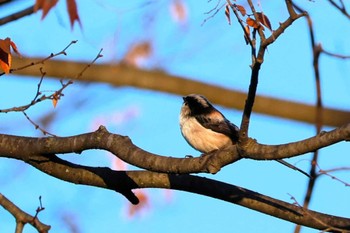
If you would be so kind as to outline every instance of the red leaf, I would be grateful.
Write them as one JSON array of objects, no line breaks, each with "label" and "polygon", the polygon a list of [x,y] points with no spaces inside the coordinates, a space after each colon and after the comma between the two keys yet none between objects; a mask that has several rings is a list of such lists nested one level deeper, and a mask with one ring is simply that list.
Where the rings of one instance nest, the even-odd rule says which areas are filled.
[{"label": "red leaf", "polygon": [[250,26],[256,29],[259,27],[259,24],[253,19],[249,17],[246,19],[246,23]]},{"label": "red leaf", "polygon": [[170,5],[170,10],[171,16],[174,21],[178,23],[184,23],[187,21],[188,17],[188,10],[186,4],[181,0],[173,0]]},{"label": "red leaf", "polygon": [[10,38],[7,37],[7,38],[3,40],[1,38],[0,41],[0,49],[4,51],[5,53],[9,54],[11,53],[10,48],[10,40],[11,42]]},{"label": "red leaf", "polygon": [[10,45],[13,51],[19,56],[21,56],[21,54],[20,54],[16,45],[13,41],[10,40]]},{"label": "red leaf", "polygon": [[147,211],[150,206],[150,203],[149,196],[145,191],[141,190],[137,190],[135,193],[139,200],[140,201],[138,205],[135,205],[129,204],[128,212],[128,216],[131,217],[133,217],[136,216],[134,215],[143,211]]},{"label": "red leaf", "polygon": [[271,23],[270,22],[268,18],[265,14],[261,12],[257,12],[258,17],[261,24],[262,24],[266,27],[271,31],[272,31]]},{"label": "red leaf", "polygon": [[14,42],[12,42],[10,38],[3,39],[5,40],[0,39],[0,66],[7,75],[10,71],[10,70],[12,63],[11,47],[18,55],[19,53],[17,47]]},{"label": "red leaf", "polygon": [[59,94],[56,92],[55,92],[52,97],[52,103],[54,107],[55,108],[58,102],[58,101],[60,98]]},{"label": "red leaf", "polygon": [[231,25],[230,14],[230,7],[227,3],[225,9],[225,14],[228,21],[229,25]]},{"label": "red leaf", "polygon": [[152,44],[148,41],[142,41],[144,42],[139,42],[131,46],[131,47],[128,51],[125,56],[125,60],[126,64],[134,66],[139,66],[140,62],[147,59],[151,56],[152,52]]},{"label": "red leaf", "polygon": [[246,11],[244,7],[240,5],[235,5],[235,6],[239,12],[240,12],[243,17],[246,15]]},{"label": "red leaf", "polygon": [[75,0],[66,0],[67,4],[67,10],[69,15],[71,28],[73,28],[75,20],[76,21],[79,23],[79,24],[81,28],[81,24],[77,9],[77,5]]},{"label": "red leaf", "polygon": [[34,7],[34,12],[36,12],[41,9],[43,10],[42,18],[40,19],[44,19],[50,10],[55,6],[58,1],[59,0],[36,0]]},{"label": "red leaf", "polygon": [[250,31],[250,27],[247,25],[246,24],[245,28],[244,28],[246,33],[244,33],[244,37],[246,44],[249,44]]}]

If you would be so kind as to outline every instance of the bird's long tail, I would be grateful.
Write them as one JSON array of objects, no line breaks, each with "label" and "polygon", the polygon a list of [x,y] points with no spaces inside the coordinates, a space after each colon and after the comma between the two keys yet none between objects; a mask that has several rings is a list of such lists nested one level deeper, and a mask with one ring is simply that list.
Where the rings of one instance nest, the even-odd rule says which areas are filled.
[{"label": "bird's long tail", "polygon": [[299,172],[310,178],[312,177],[309,175],[309,174],[293,165],[281,159],[277,159],[276,161],[288,167],[289,168],[290,168]]}]

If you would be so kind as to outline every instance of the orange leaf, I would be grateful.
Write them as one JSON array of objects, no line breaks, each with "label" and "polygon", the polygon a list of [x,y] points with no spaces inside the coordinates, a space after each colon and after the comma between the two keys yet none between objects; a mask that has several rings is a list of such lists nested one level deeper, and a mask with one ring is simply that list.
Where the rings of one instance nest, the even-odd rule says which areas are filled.
[{"label": "orange leaf", "polygon": [[239,12],[240,12],[243,17],[246,15],[246,11],[244,7],[240,5],[235,5],[235,6]]},{"label": "orange leaf", "polygon": [[253,19],[249,17],[246,19],[246,23],[250,26],[256,29],[259,27],[259,24]]},{"label": "orange leaf", "polygon": [[135,190],[135,194],[138,198],[139,200],[140,201],[138,205],[135,205],[129,204],[128,212],[128,216],[130,217],[134,217],[136,213],[138,213],[142,211],[148,211],[146,210],[150,207],[150,203],[149,196],[145,191],[141,190],[137,190],[136,192]]},{"label": "orange leaf", "polygon": [[8,38],[3,39],[5,40],[0,39],[0,49],[4,51],[5,53],[9,54],[11,53],[10,49],[10,45],[11,39],[7,37]]},{"label": "orange leaf", "polygon": [[34,8],[34,12],[36,12],[43,7],[41,6],[43,5],[45,0],[36,0],[35,3]]},{"label": "orange leaf", "polygon": [[52,98],[52,101],[54,108],[56,107],[58,100],[54,98],[53,100]]},{"label": "orange leaf", "polygon": [[125,61],[128,65],[137,66],[139,65],[141,61],[146,59],[150,57],[152,53],[152,46],[150,42],[148,41],[143,41],[145,42],[140,42],[132,46],[129,50],[125,56]]},{"label": "orange leaf", "polygon": [[246,25],[245,28],[244,27],[246,33],[244,33],[244,37],[246,44],[250,44],[249,43],[250,29],[248,25]]},{"label": "orange leaf", "polygon": [[57,92],[56,91],[53,95],[52,101],[54,108],[55,108],[58,102],[59,98],[59,96]]},{"label": "orange leaf", "polygon": [[39,11],[37,10],[42,9],[43,11],[42,17],[41,19],[43,20],[51,9],[55,6],[58,1],[59,0],[36,0],[34,7],[34,12]]},{"label": "orange leaf", "polygon": [[188,12],[186,4],[181,0],[173,0],[171,3],[170,7],[170,11],[172,18],[175,22],[181,23],[185,23],[187,20],[188,16]]},{"label": "orange leaf", "polygon": [[13,41],[10,40],[10,45],[13,51],[19,56],[21,56],[21,54],[20,54],[16,45]]},{"label": "orange leaf", "polygon": [[3,52],[1,49],[0,56],[0,65],[2,69],[5,73],[5,74],[9,74],[11,65],[11,55],[9,54],[3,53]]},{"label": "orange leaf", "polygon": [[76,20],[79,24],[81,28],[81,24],[77,9],[77,5],[75,0],[66,0],[67,4],[67,10],[69,15],[71,27],[73,29],[74,23]]},{"label": "orange leaf", "polygon": [[227,3],[225,9],[225,14],[229,24],[231,25],[230,14],[230,7]]},{"label": "orange leaf", "polygon": [[12,42],[10,38],[3,39],[5,40],[0,39],[0,65],[3,71],[7,74],[10,72],[11,64],[12,64],[11,47],[12,47],[15,52],[18,53],[18,51],[16,45]]},{"label": "orange leaf", "polygon": [[272,31],[271,23],[270,22],[268,18],[265,14],[261,12],[257,12],[258,17],[261,24],[262,24],[266,27],[271,31]]}]

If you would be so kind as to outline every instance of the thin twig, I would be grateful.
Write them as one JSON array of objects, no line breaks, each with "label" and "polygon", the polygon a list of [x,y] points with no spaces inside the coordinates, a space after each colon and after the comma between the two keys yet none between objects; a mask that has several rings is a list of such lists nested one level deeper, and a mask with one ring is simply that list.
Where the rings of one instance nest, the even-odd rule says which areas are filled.
[{"label": "thin twig", "polygon": [[[312,20],[309,14],[305,14],[307,20],[313,54],[313,65],[315,77],[315,81],[317,93],[316,100],[316,120],[315,118],[316,133],[319,134],[321,130],[323,123],[323,117],[322,112],[323,108],[322,101],[320,76],[319,67],[319,58],[322,50],[320,45],[316,45],[314,32]],[[316,170],[316,166],[318,162],[318,149],[313,154],[313,158],[312,158],[310,171],[309,173],[311,177],[308,182],[307,189],[304,199],[303,208],[307,209],[311,200],[313,193],[317,177]],[[292,3],[294,8],[301,12],[306,12],[302,8],[298,6],[294,3]],[[300,224],[295,227],[294,233],[299,233],[301,229]]]},{"label": "thin twig", "polygon": [[[44,77],[46,75],[46,71],[45,73],[42,68],[40,68],[41,76],[37,89],[35,96],[31,102],[25,105],[4,109],[0,109],[0,113],[17,112],[23,112],[36,104],[45,100],[58,100],[63,96],[64,96],[63,92],[69,85],[73,84],[73,80],[72,79],[67,81],[67,82],[60,81],[61,85],[61,88],[53,92],[51,95],[47,96],[42,94],[40,90],[41,85]],[[91,65],[95,63],[97,59],[101,58],[103,55],[101,54],[103,50],[101,49],[95,58],[88,64],[78,73],[74,79],[78,80],[78,79],[82,77],[84,73]],[[58,54],[66,54],[65,51],[71,44],[76,42],[71,42],[65,49],[58,53],[52,55],[55,56]],[[44,59],[40,61],[43,61],[49,59],[47,58]],[[36,123],[34,125],[37,127]]]},{"label": "thin twig", "polygon": [[327,228],[325,228],[322,232],[334,231],[339,232],[345,232],[343,231],[345,230],[334,227],[333,227],[323,221],[312,214],[310,212],[306,211],[308,209],[303,207],[298,203],[298,202],[295,197],[290,194],[288,194],[290,197],[294,202],[293,204],[303,209],[301,210],[304,210],[303,213],[304,214],[308,216]]},{"label": "thin twig", "polygon": [[321,169],[319,165],[317,164],[318,169],[319,167],[319,174],[318,172],[317,176],[325,175],[331,178],[332,179],[337,181],[343,184],[347,187],[349,187],[350,185],[350,183],[346,182],[342,180],[337,177],[330,174],[332,172],[336,172],[341,171],[350,170],[350,167],[342,167],[336,168],[325,170]]},{"label": "thin twig", "polygon": [[31,119],[24,110],[23,112],[22,110],[22,112],[28,121],[33,125],[34,125],[35,129],[39,130],[45,135],[49,135],[55,137],[57,137],[57,135],[51,133],[42,128],[32,120]]},{"label": "thin twig", "polygon": [[233,4],[229,1],[231,0],[227,0],[227,5],[228,3],[234,13],[244,33],[245,37],[247,40],[252,49],[252,55],[254,60],[255,58],[255,44],[251,39],[249,33],[246,31],[245,27],[244,22],[239,15],[236,8],[238,6],[235,4]]},{"label": "thin twig", "polygon": [[[76,41],[78,40],[74,40],[70,42],[63,50],[59,52],[54,54],[52,52],[50,55],[43,59],[39,61],[33,62],[24,66],[12,69],[10,69],[10,73],[16,72],[16,71],[24,69],[28,67],[33,66],[40,64],[44,64],[44,62],[48,60],[58,56],[61,55],[67,55],[66,50],[72,45],[78,42]],[[0,75],[2,75],[1,73]]]},{"label": "thin twig", "polygon": [[348,11],[347,13],[347,10],[343,1],[344,0],[340,0],[340,5],[339,5],[335,2],[333,1],[335,0],[329,0],[330,4],[334,6],[337,9],[345,16],[349,19],[350,19],[350,15]]},{"label": "thin twig", "polygon": [[322,53],[327,55],[333,57],[341,59],[350,59],[350,55],[343,55],[334,53],[327,51],[322,48]]},{"label": "thin twig", "polygon": [[16,231],[14,232],[22,232],[23,230],[24,225],[28,223],[30,224],[38,230],[38,232],[44,233],[49,231],[51,227],[40,222],[38,218],[35,218],[32,216],[23,211],[8,199],[3,195],[0,192],[0,205],[10,213],[13,215],[16,220]]},{"label": "thin twig", "polygon": [[104,56],[102,54],[103,48],[101,48],[99,52],[93,60],[83,68],[81,72],[77,74],[78,75],[74,78],[78,80],[83,76],[83,74],[84,72],[100,58]]}]

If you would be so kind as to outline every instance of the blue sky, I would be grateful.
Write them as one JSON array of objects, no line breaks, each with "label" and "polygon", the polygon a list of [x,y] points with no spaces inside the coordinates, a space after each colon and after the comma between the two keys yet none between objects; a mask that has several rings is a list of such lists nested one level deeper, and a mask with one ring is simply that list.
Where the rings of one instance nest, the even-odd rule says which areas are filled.
[{"label": "blue sky", "polygon": [[[10,37],[17,45],[21,53],[26,56],[44,56],[61,50],[72,40],[79,39],[78,43],[68,49],[68,56],[59,59],[91,61],[102,48],[104,56],[99,62],[119,61],[125,54],[131,44],[144,40],[151,40],[153,44],[153,55],[145,64],[145,68],[161,68],[172,74],[244,91],[248,89],[250,73],[250,48],[245,45],[241,30],[232,15],[232,26],[228,24],[222,11],[202,25],[216,2],[186,1],[189,17],[185,25],[175,24],[169,13],[169,1],[135,1],[128,3],[90,0],[77,2],[83,29],[76,26],[71,31],[63,0],[44,20],[40,22],[41,12],[0,27],[2,38]],[[52,232],[70,232],[65,223],[69,219],[76,223],[82,232],[165,232],[233,232],[292,232],[295,225],[251,210],[199,195],[176,191],[172,192],[171,200],[166,200],[166,191],[158,189],[147,189],[151,204],[148,210],[131,219],[126,217],[126,199],[111,191],[67,183],[48,176],[21,162],[3,159],[0,165],[1,192],[24,210],[33,214],[39,203],[38,196],[42,196],[45,209],[39,216],[43,222],[52,225]],[[137,146],[154,153],[182,157],[188,154],[199,155],[181,136],[178,124],[178,115],[183,99],[179,96],[128,87],[113,87],[107,84],[87,85],[76,83],[69,87],[55,109],[50,102],[45,102],[27,111],[34,120],[49,112],[57,112],[57,120],[47,129],[57,135],[66,136],[87,132],[96,129],[98,122],[104,122],[111,132],[129,136]],[[316,98],[310,44],[306,23],[302,18],[294,23],[268,50],[261,71],[258,93],[279,98],[314,104]],[[290,194],[302,203],[307,181],[304,176],[273,161],[258,161],[244,160],[223,168],[217,175],[199,174],[204,176],[247,188],[291,203]],[[309,10],[314,20],[317,41],[321,42],[324,48],[337,53],[350,54],[349,37],[349,21],[342,17],[325,2],[297,1]],[[275,144],[304,139],[315,134],[314,126],[308,124],[265,116],[253,113],[249,134],[261,143]],[[322,56],[320,60],[323,97],[325,106],[349,110],[350,63]],[[317,211],[349,217],[349,200],[350,190],[342,184],[327,177],[321,177],[318,181],[310,208]],[[0,109],[26,103],[35,93],[38,78],[25,78],[12,75],[0,78]],[[1,133],[38,136],[39,132],[19,113],[1,114]],[[344,142],[321,151],[319,163],[323,169],[349,165],[347,159],[349,146]],[[79,155],[71,154],[59,156],[70,161],[96,166],[111,166],[111,156],[102,151],[89,151]],[[262,8],[275,28],[286,16],[284,4],[262,2]],[[15,226],[14,218],[0,208],[0,232],[12,232]],[[241,117],[241,111],[218,107],[227,118],[239,125]],[[0,17],[28,5],[28,1],[18,1],[10,8],[0,10]],[[307,170],[310,154],[288,160]],[[59,80],[44,79],[43,90],[53,90],[60,86]],[[339,172],[334,175],[346,182],[350,182],[349,172]],[[27,226],[24,232],[35,232],[31,227]],[[123,120],[126,114],[131,114],[130,120]],[[303,232],[317,232],[306,227]],[[79,105],[71,104],[79,101]]]}]

